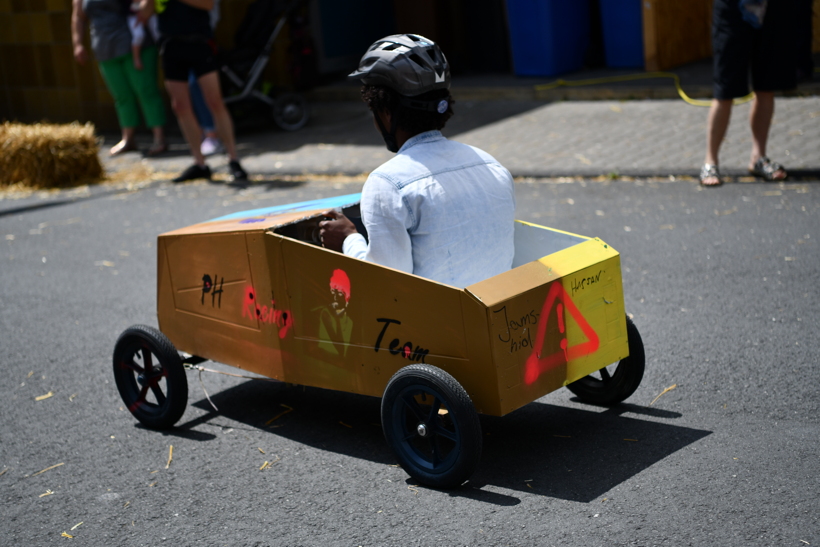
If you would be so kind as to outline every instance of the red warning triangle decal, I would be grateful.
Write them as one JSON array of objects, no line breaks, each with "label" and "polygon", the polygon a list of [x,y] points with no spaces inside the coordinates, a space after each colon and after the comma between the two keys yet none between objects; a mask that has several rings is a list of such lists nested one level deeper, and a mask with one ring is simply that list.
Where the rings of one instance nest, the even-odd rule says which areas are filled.
[{"label": "red warning triangle decal", "polygon": [[[599,346],[599,339],[595,330],[591,327],[572,300],[560,281],[554,281],[550,287],[539,318],[533,352],[526,361],[524,379],[526,384],[531,385],[545,372],[565,364],[569,361],[595,352]],[[565,312],[569,313],[588,340],[567,348]],[[559,337],[559,350],[547,355],[542,355],[548,332],[554,336],[556,332]],[[555,309],[554,319],[551,311]]]}]

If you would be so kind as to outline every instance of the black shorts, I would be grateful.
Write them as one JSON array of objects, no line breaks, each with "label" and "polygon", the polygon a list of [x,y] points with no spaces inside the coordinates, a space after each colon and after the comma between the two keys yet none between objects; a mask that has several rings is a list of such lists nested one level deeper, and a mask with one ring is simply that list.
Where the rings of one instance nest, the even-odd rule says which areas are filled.
[{"label": "black shorts", "polygon": [[752,87],[756,91],[780,91],[796,88],[796,68],[793,36],[795,19],[795,0],[777,0],[769,1],[762,28],[756,29],[743,20],[737,0],[715,0],[712,29],[714,94],[716,99],[731,99],[749,94],[750,70]]},{"label": "black shorts", "polygon": [[162,49],[162,65],[166,80],[188,82],[190,70],[193,70],[197,78],[217,70],[218,66],[215,57],[215,49],[212,42],[201,40],[170,38],[163,42]]}]

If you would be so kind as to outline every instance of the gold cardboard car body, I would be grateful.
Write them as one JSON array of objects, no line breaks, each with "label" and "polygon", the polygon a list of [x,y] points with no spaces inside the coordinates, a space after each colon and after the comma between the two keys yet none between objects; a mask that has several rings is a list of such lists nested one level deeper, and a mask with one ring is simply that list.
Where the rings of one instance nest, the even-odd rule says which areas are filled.
[{"label": "gold cardboard car body", "polygon": [[[122,398],[138,419],[153,427],[169,427],[181,417],[187,400],[187,384],[178,350],[196,359],[217,361],[284,382],[382,397],[382,419],[387,439],[405,469],[417,480],[435,486],[456,486],[473,472],[479,455],[463,462],[465,450],[480,453],[481,435],[476,412],[500,417],[567,384],[584,400],[606,404],[618,403],[635,391],[643,373],[643,346],[637,331],[625,315],[619,253],[602,241],[520,221],[515,225],[515,256],[512,270],[467,287],[453,287],[325,249],[318,242],[318,225],[323,211],[339,207],[364,231],[358,216],[359,194],[237,213],[163,234],[158,237],[158,275],[157,298],[160,331],[139,325],[122,334],[115,350],[114,368]],[[641,353],[627,371],[630,351]],[[607,373],[605,366],[620,363],[614,375]],[[588,376],[601,368],[601,382]],[[169,393],[161,392],[164,377]]]},{"label": "gold cardboard car body", "polygon": [[[499,417],[628,355],[619,254],[603,241],[522,222],[515,223],[515,261],[510,271],[465,288],[452,287],[324,249],[317,244],[288,237],[281,232],[309,234],[327,208],[356,206],[358,195],[240,213],[159,235],[158,244],[158,313],[160,329],[178,350],[286,382],[381,397],[389,378],[404,365],[421,362],[434,365],[450,373],[465,388],[478,412]],[[343,275],[344,291],[339,291],[338,279]],[[343,292],[342,306],[334,292]]]}]

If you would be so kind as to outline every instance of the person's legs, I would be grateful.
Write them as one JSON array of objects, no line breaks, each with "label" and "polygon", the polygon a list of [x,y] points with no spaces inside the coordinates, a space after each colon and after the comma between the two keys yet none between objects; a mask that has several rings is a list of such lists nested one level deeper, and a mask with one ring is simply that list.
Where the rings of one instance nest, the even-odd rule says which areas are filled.
[{"label": "person's legs", "polygon": [[[753,171],[757,169],[757,161],[766,157],[766,149],[769,131],[774,111],[774,92],[756,91],[754,100],[751,107],[749,120],[752,134],[752,147],[749,170]],[[783,168],[776,164],[776,166],[771,173],[765,174],[766,178],[773,180],[782,180],[786,178],[787,174]]]},{"label": "person's legs", "polygon": [[167,150],[167,144],[165,140],[164,127],[160,125],[152,127],[153,141],[152,147],[149,149],[148,154],[153,155],[161,154]]},{"label": "person's legs", "polygon": [[216,131],[223,143],[231,160],[237,160],[238,158],[236,153],[233,122],[229,112],[223,101],[217,74],[215,71],[203,75],[199,77],[198,81],[207,105],[213,117]]},{"label": "person's legs", "polygon": [[135,92],[147,124],[152,130],[154,139],[151,147],[148,152],[149,155],[161,153],[167,148],[164,135],[164,126],[166,122],[165,106],[160,91],[157,78],[158,70],[158,47],[152,46],[143,49],[141,55],[143,70],[135,70],[126,66],[126,71],[131,87]]},{"label": "person's legs", "polygon": [[[728,128],[733,104],[731,99],[725,100],[717,99],[713,99],[708,117],[707,128],[707,148],[705,160],[705,164],[719,166],[719,150]],[[707,176],[702,179],[701,183],[707,186],[711,186],[720,184],[719,176]]]},{"label": "person's legs", "polygon": [[754,166],[755,162],[761,157],[766,156],[766,148],[769,130],[774,111],[774,92],[767,92],[757,91],[754,95],[754,99],[751,106],[749,119],[753,141],[750,162],[750,166]]},{"label": "person's legs", "polygon": [[200,150],[200,144],[202,139],[202,135],[191,105],[189,89],[187,81],[171,80],[166,80],[165,85],[171,99],[172,107],[176,116],[184,137],[190,148],[196,164],[200,166],[205,166],[205,161]]},{"label": "person's legs", "polygon": [[188,144],[195,162],[177,177],[172,182],[182,182],[199,178],[210,179],[211,175],[210,169],[206,164],[200,150],[201,130],[192,109],[188,81],[190,71],[199,61],[202,49],[199,45],[184,41],[171,38],[164,43],[162,61],[166,82],[166,89],[170,96],[173,109],[184,137]]},{"label": "person's legs", "polygon": [[207,105],[214,119],[216,129],[229,155],[229,172],[234,180],[247,180],[247,174],[238,161],[235,144],[233,123],[229,112],[223,101],[216,71],[211,71],[199,77],[198,81]]},{"label": "person's legs", "polygon": [[136,96],[133,91],[126,72],[131,63],[130,55],[126,55],[99,63],[100,70],[107,87],[113,98],[122,134],[121,140],[110,149],[110,154],[114,155],[136,149],[136,144],[134,138],[135,128],[139,121]]},{"label": "person's legs", "polygon": [[195,71],[191,70],[189,82],[192,104],[196,117],[204,134],[204,138],[201,145],[201,151],[204,157],[218,152],[221,146],[216,132],[213,118],[205,102],[202,92],[198,83]]},{"label": "person's legs", "polygon": [[752,83],[755,96],[751,108],[749,121],[753,140],[750,158],[750,170],[767,180],[781,180],[787,177],[786,171],[778,164],[768,160],[766,151],[774,110],[774,92],[796,88],[796,56],[794,36],[798,27],[797,18],[797,2],[793,0],[781,0],[768,4],[763,26],[754,36],[751,61]]},{"label": "person's legs", "polygon": [[751,41],[751,26],[744,22],[735,0],[714,0],[713,5],[712,32],[713,60],[713,99],[707,122],[707,142],[705,163],[701,172],[701,183],[706,186],[716,186],[721,183],[718,168],[720,147],[728,129],[732,107],[732,98],[748,95],[748,60]]},{"label": "person's legs", "polygon": [[189,79],[189,85],[192,103],[193,108],[197,119],[202,128],[206,133],[215,129],[214,121],[208,108],[199,85],[195,72],[191,71]]},{"label": "person's legs", "polygon": [[199,144],[201,140],[201,131],[191,107],[188,83],[184,80],[166,80],[166,88],[171,98],[172,106],[185,139],[189,146],[195,162],[172,181],[181,182],[202,178],[211,179],[211,170],[205,163]]},{"label": "person's legs", "polygon": [[135,127],[122,127],[121,132],[121,140],[109,149],[109,154],[113,156],[122,153],[137,150],[137,145],[135,139]]}]

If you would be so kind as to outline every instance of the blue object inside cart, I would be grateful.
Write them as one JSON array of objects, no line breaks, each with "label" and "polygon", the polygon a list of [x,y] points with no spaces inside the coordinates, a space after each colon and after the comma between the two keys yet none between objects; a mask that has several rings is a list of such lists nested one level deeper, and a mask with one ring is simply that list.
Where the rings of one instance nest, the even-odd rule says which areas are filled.
[{"label": "blue object inside cart", "polygon": [[250,217],[263,217],[272,216],[284,213],[315,210],[320,209],[327,210],[346,207],[358,203],[361,199],[361,194],[358,193],[301,202],[269,207],[237,212],[207,221],[212,222],[240,219]]}]

